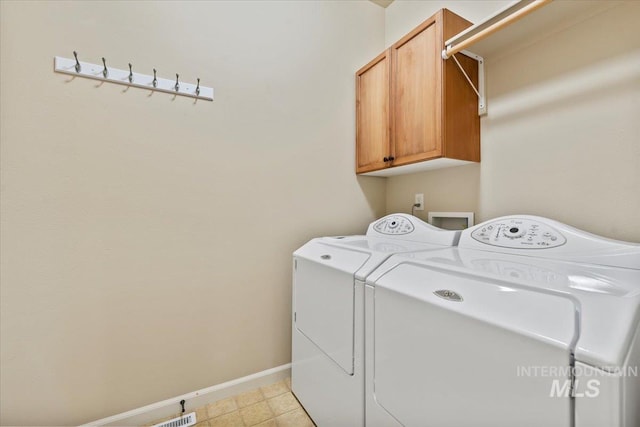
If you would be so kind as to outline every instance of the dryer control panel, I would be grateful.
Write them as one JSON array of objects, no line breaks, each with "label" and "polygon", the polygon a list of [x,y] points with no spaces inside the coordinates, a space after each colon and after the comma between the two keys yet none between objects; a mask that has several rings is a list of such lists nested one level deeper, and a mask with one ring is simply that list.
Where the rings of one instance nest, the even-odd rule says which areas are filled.
[{"label": "dryer control panel", "polygon": [[529,249],[541,249],[560,246],[566,243],[566,238],[558,231],[548,225],[541,222],[525,218],[509,218],[486,223],[479,227],[471,233],[471,237],[475,240],[482,243],[490,245],[508,248]]},{"label": "dryer control panel", "polygon": [[389,240],[397,241],[410,241],[436,245],[449,246],[454,246],[458,243],[461,232],[458,230],[444,230],[427,223],[414,216],[402,213],[394,213],[386,216],[370,224],[367,231],[366,236],[371,244],[375,239],[383,239],[387,244]]},{"label": "dryer control panel", "polygon": [[373,228],[378,232],[382,234],[395,235],[409,234],[414,230],[414,226],[409,219],[399,215],[390,215],[385,217],[374,223]]}]

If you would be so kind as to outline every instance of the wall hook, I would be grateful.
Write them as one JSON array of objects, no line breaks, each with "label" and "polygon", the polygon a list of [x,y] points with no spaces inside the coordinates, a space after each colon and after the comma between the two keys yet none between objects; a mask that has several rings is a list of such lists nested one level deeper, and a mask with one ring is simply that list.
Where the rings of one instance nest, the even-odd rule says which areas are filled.
[{"label": "wall hook", "polygon": [[73,52],[75,59],[76,63],[75,66],[75,70],[78,74],[81,70],[81,66],[78,60],[77,53],[78,52],[74,51]]},{"label": "wall hook", "polygon": [[201,77],[194,77],[191,82],[187,81],[183,82],[180,80],[181,74],[175,73],[175,80],[173,74],[163,77],[153,65],[149,66],[148,73],[142,74],[140,70],[134,71],[133,58],[129,58],[121,68],[107,64],[106,58],[98,56],[94,64],[80,59],[79,53],[73,50],[73,45],[69,51],[74,53],[66,58],[55,56],[54,71],[72,76],[72,80],[79,77],[97,80],[100,86],[106,82],[144,89],[154,92],[158,91],[171,94],[175,96],[193,98],[209,101],[213,101],[214,89],[202,84]]}]

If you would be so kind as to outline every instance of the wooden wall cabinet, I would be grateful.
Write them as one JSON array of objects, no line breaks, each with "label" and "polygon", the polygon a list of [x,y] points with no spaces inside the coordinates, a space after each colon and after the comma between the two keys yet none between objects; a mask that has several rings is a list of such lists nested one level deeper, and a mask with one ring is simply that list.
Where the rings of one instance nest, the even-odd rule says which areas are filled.
[{"label": "wooden wall cabinet", "polygon": [[[386,176],[480,161],[480,119],[478,113],[478,98],[453,59],[443,60],[441,56],[445,41],[472,24],[444,8],[428,19],[356,73],[356,174]],[[478,66],[476,61],[459,53],[456,57],[477,88]]]}]

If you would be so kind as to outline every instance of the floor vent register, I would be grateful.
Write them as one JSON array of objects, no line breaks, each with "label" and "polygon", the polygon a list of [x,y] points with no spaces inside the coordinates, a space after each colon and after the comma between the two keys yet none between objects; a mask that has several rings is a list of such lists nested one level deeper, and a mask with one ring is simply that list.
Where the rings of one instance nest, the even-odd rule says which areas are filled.
[{"label": "floor vent register", "polygon": [[196,424],[196,416],[195,412],[193,412],[188,414],[168,420],[154,425],[153,427],[185,427],[192,426]]}]

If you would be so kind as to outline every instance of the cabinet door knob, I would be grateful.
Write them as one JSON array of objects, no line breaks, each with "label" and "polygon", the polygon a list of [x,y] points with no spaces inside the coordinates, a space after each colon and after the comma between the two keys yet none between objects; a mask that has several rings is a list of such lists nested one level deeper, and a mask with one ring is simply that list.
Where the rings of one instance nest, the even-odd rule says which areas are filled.
[{"label": "cabinet door knob", "polygon": [[388,162],[389,160],[389,158],[385,157],[383,159],[384,162]]},{"label": "cabinet door knob", "polygon": [[388,160],[391,161],[395,160],[395,157],[391,156],[390,156]]}]

